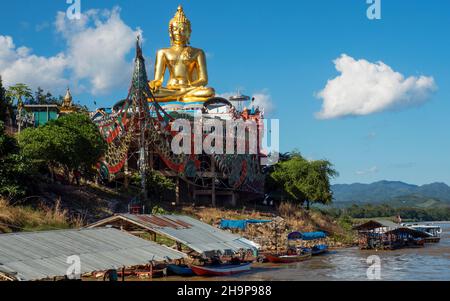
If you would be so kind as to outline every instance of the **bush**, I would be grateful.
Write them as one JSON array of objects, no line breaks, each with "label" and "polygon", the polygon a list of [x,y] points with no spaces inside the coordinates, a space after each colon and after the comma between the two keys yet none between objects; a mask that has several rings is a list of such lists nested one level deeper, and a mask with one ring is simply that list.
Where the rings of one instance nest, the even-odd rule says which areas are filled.
[{"label": "bush", "polygon": [[19,153],[19,148],[16,139],[5,134],[3,124],[0,120],[0,195],[12,199],[18,197],[24,196],[29,189],[28,184],[33,171],[32,167],[29,161]]}]

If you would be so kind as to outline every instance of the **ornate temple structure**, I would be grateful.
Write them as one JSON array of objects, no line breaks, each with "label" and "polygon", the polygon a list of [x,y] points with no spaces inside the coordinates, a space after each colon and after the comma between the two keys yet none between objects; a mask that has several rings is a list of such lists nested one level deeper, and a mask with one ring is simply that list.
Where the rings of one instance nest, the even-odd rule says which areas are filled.
[{"label": "ornate temple structure", "polygon": [[73,113],[78,111],[78,109],[77,107],[73,105],[73,98],[72,96],[69,88],[67,88],[66,94],[60,107],[59,108],[59,113],[62,114],[66,114]]},{"label": "ornate temple structure", "polygon": [[[175,154],[171,148],[172,141],[177,134],[170,128],[177,118],[189,119],[193,129],[195,120],[220,120],[224,122],[231,120],[254,120],[258,127],[257,133],[260,133],[263,115],[259,109],[253,107],[240,110],[232,103],[249,101],[248,97],[239,96],[230,100],[215,96],[215,90],[208,86],[208,74],[205,54],[203,50],[189,46],[191,31],[191,24],[180,5],[169,26],[170,47],[159,50],[156,55],[154,76],[152,80],[148,80],[142,50],[138,39],[136,46],[136,54],[134,70],[131,84],[127,98],[115,104],[109,113],[96,114],[94,120],[108,144],[108,151],[98,166],[100,173],[105,180],[123,179],[126,184],[130,170],[138,170],[143,177],[148,169],[155,170],[175,181],[177,187],[176,191],[175,202],[206,202],[218,205],[230,202],[234,206],[240,197],[249,200],[259,197],[263,194],[264,181],[260,161],[263,156],[260,152],[261,136],[258,136],[257,146],[258,150],[256,154],[227,154],[205,151],[201,153]],[[236,137],[233,146],[240,139],[248,139],[244,131],[244,137]],[[209,133],[201,132],[202,138]],[[167,78],[166,85],[163,78]]]}]

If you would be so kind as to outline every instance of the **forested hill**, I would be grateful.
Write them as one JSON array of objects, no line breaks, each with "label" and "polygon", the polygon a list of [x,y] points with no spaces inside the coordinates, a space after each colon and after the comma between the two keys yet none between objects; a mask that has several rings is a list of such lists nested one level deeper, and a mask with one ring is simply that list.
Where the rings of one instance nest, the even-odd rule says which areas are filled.
[{"label": "forested hill", "polygon": [[332,186],[335,204],[344,203],[375,203],[384,203],[396,206],[432,207],[441,206],[450,206],[450,187],[444,183],[435,183],[419,186],[397,181],[380,181],[375,183],[367,184],[356,183],[352,184],[337,184]]}]

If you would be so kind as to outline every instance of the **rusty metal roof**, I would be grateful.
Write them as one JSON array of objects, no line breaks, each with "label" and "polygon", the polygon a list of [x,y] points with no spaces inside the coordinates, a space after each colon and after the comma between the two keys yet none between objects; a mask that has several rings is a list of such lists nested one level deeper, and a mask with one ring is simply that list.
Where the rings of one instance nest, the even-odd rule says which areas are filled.
[{"label": "rusty metal roof", "polygon": [[219,251],[223,253],[234,252],[241,250],[254,250],[256,244],[247,240],[242,237],[223,230],[219,229],[208,224],[188,216],[180,215],[144,215],[119,214],[93,224],[89,226],[90,228],[107,225],[118,220],[124,220],[174,240],[201,254],[208,252]]},{"label": "rusty metal roof", "polygon": [[80,257],[81,267],[81,274],[93,272],[147,264],[151,261],[162,261],[172,259],[180,259],[187,256],[180,252],[134,236],[128,233],[111,228],[98,228],[96,229],[70,230],[44,231],[40,232],[25,232],[0,235],[0,272],[19,280],[37,280],[65,276],[70,265],[67,261],[69,256],[76,255]]}]

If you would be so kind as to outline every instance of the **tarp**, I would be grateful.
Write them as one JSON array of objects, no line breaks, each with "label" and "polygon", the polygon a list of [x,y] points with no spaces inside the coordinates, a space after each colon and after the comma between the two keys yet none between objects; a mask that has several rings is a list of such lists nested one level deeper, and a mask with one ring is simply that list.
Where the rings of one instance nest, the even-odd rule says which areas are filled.
[{"label": "tarp", "polygon": [[298,240],[296,239],[311,240],[325,238],[326,238],[326,234],[325,233],[321,231],[315,232],[308,232],[302,233],[297,231],[289,234],[288,235],[288,240]]},{"label": "tarp", "polygon": [[317,239],[326,238],[326,234],[324,232],[320,231],[316,232],[311,232],[303,233],[303,235],[302,239],[305,240],[312,240]]},{"label": "tarp", "polygon": [[222,219],[220,223],[220,228],[225,229],[238,229],[245,230],[248,224],[253,223],[267,223],[272,221],[270,220],[257,220],[253,219],[243,220],[228,220]]},{"label": "tarp", "polygon": [[296,232],[298,231],[290,233],[288,235],[288,240],[298,240],[302,239],[303,235],[301,232]]}]

